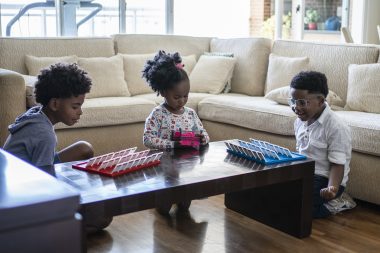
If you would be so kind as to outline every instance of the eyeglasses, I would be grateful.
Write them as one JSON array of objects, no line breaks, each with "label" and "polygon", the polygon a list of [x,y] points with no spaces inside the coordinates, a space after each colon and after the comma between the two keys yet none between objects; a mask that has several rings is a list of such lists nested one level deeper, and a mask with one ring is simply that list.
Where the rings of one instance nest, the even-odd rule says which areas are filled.
[{"label": "eyeglasses", "polygon": [[[297,106],[301,108],[303,108],[307,107],[310,103],[310,99],[296,99],[290,98],[288,99],[288,103],[291,107],[295,107]],[[319,95],[315,95],[311,98],[325,97],[321,94],[317,94]]]}]

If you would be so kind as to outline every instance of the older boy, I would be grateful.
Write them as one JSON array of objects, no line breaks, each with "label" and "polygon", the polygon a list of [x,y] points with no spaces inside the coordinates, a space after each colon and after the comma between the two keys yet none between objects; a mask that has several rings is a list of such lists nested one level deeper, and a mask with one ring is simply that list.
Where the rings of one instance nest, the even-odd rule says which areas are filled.
[{"label": "older boy", "polygon": [[57,138],[53,126],[57,123],[61,122],[70,126],[76,123],[79,119],[82,112],[81,107],[84,101],[85,94],[89,92],[92,84],[90,79],[83,70],[79,69],[76,64],[56,64],[47,69],[42,70],[35,85],[35,89],[36,101],[42,105],[31,108],[25,113],[16,118],[16,121],[8,127],[10,133],[4,145],[4,149],[18,157],[51,174],[54,174],[54,163],[72,161],[76,160],[87,159],[93,156],[93,151],[92,146],[88,143],[83,141],[75,143],[68,147],[58,152],[55,151],[57,143]]},{"label": "older boy", "polygon": [[[58,152],[55,151],[57,139],[53,126],[57,123],[61,122],[69,126],[73,125],[79,120],[82,113],[81,107],[85,98],[85,94],[89,92],[92,84],[90,79],[84,71],[79,68],[76,64],[56,64],[42,70],[35,85],[35,89],[36,101],[42,105],[30,109],[16,119],[15,123],[9,126],[10,134],[4,145],[4,149],[18,157],[53,175],[54,175],[54,164],[60,162],[66,162],[87,159],[93,157],[94,152],[92,146],[88,143],[83,141],[77,142]],[[93,208],[88,210],[85,214],[86,222],[85,226],[87,233],[91,233],[101,230],[110,224],[113,216],[109,217],[100,215],[101,211]]]},{"label": "older boy", "polygon": [[315,167],[313,201],[313,218],[323,218],[335,213],[334,209],[335,203],[344,191],[348,179],[348,175],[350,170],[349,165],[351,157],[351,135],[348,126],[340,119],[336,115],[325,101],[328,93],[328,89],[326,76],[321,73],[313,71],[301,72],[292,79],[290,86],[290,95],[289,104],[298,117],[294,123],[297,151],[315,160]]}]

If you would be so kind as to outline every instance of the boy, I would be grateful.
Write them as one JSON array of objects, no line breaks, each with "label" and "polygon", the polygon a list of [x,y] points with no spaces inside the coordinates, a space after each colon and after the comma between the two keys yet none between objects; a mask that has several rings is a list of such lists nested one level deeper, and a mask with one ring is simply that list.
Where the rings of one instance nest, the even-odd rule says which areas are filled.
[{"label": "boy", "polygon": [[42,106],[36,106],[30,109],[25,113],[17,117],[16,121],[8,127],[10,133],[4,145],[5,150],[30,163],[48,173],[54,175],[54,163],[87,159],[93,157],[93,151],[92,147],[89,143],[82,141],[73,144],[58,152],[55,151],[57,143],[57,138],[53,126],[57,123],[61,122],[70,126],[76,123],[79,119],[82,112],[81,107],[84,101],[85,94],[89,92],[91,87],[91,80],[84,71],[78,68],[76,64],[67,65],[58,63],[42,70],[35,85],[35,90],[36,100]]},{"label": "boy", "polygon": [[349,208],[347,203],[345,208],[340,202],[346,202],[340,197],[344,190],[348,179],[348,175],[350,170],[349,165],[351,157],[351,135],[348,126],[330,109],[329,105],[325,102],[328,92],[327,80],[325,75],[321,73],[313,71],[301,72],[292,79],[290,86],[290,95],[289,104],[298,117],[294,123],[297,151],[315,160],[315,168],[313,198],[313,218],[320,218],[326,217],[341,210]]}]

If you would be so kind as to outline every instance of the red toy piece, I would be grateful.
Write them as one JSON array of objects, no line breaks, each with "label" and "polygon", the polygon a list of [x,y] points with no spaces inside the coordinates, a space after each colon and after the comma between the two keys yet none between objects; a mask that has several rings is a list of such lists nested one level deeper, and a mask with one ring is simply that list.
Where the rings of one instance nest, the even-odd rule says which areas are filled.
[{"label": "red toy piece", "polygon": [[181,131],[181,129],[178,131],[173,131],[172,134],[172,140],[174,141],[178,141],[182,147],[192,147],[196,149],[199,149],[200,145],[200,135],[199,131],[194,131],[196,132],[190,131]]},{"label": "red toy piece", "polygon": [[72,165],[73,168],[85,171],[92,172],[112,177],[118,176],[138,170],[156,165],[160,163],[160,159],[163,153],[161,152],[148,155],[149,150],[140,151],[135,153],[136,147],[128,149],[119,151],[91,158],[88,161],[75,164]]}]

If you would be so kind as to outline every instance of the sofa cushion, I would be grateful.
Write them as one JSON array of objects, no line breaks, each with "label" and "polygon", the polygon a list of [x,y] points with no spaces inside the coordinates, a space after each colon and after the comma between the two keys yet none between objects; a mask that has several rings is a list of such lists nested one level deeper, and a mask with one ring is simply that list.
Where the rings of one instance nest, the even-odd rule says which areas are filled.
[{"label": "sofa cushion", "polygon": [[203,37],[196,37],[173,35],[151,35],[143,34],[145,35],[135,34],[118,34],[113,36],[115,45],[115,49],[117,53],[126,54],[147,54],[161,50],[168,52],[179,52],[183,56],[195,54],[197,58],[205,52],[210,50],[210,42],[211,38]]},{"label": "sofa cushion", "polygon": [[349,64],[365,64],[377,62],[379,55],[379,48],[373,45],[343,44],[329,44],[300,41],[295,41],[275,40],[272,49],[272,53],[283,56],[290,57],[308,57],[310,70],[318,71],[324,73],[327,77],[329,89],[333,90],[344,102],[346,101],[348,81],[348,68]]},{"label": "sofa cushion", "polygon": [[[153,59],[155,54],[137,54],[133,55],[123,54],[119,54],[123,57],[124,65],[124,71],[125,79],[128,85],[128,89],[133,96],[135,95],[151,93],[153,92],[151,88],[146,81],[142,76],[142,72],[143,68],[147,61]],[[196,59],[195,55],[190,55],[188,56],[182,56],[182,62],[184,65],[184,69],[187,73],[189,75],[193,69],[196,64]]]},{"label": "sofa cushion", "polygon": [[276,55],[272,53],[269,57],[269,61],[268,70],[266,78],[266,82],[265,87],[266,87],[265,94],[275,89],[286,86],[289,86],[292,79],[295,75],[302,71],[308,70],[309,59],[306,57],[285,57]]},{"label": "sofa cushion", "polygon": [[231,83],[231,92],[244,94],[254,96],[263,96],[269,56],[271,49],[271,40],[262,38],[240,38],[236,39],[212,39],[210,46],[210,52],[226,52],[233,53],[237,60]]},{"label": "sofa cushion", "polygon": [[335,113],[345,121],[349,125],[351,129],[352,139],[352,144],[353,150],[360,152],[365,153],[371,154],[379,156],[380,154],[380,123],[380,114],[360,112],[354,111],[336,111]]},{"label": "sofa cushion", "polygon": [[375,113],[380,113],[380,64],[375,64],[357,65],[353,64],[349,66],[348,88],[347,101],[346,108],[350,110],[357,111]]},{"label": "sofa cushion", "polygon": [[104,57],[84,58],[79,58],[78,63],[79,67],[85,70],[88,74],[92,81],[92,86],[89,94],[86,95],[87,98],[110,97],[125,96],[131,96],[127,88],[127,84],[124,79],[124,75],[123,60],[121,56],[117,55],[108,58]]},{"label": "sofa cushion", "polygon": [[198,115],[202,120],[206,120],[230,124],[250,129],[285,135],[294,136],[294,128],[293,126],[296,116],[289,106],[280,105],[273,101],[265,99],[264,97],[254,97],[238,94],[231,93],[229,94],[223,94],[211,97],[204,98],[198,105]]},{"label": "sofa cushion", "polygon": [[[209,97],[216,96],[208,93],[194,93],[190,92],[188,98],[188,102],[187,100],[186,106],[191,108],[195,110],[196,111],[198,111],[198,105],[200,101],[207,97]],[[164,102],[164,98],[161,96],[157,96],[156,93],[151,93],[149,94],[144,94],[133,96],[136,98],[141,98],[146,99],[150,101],[154,101],[157,105],[163,102]]]},{"label": "sofa cushion", "polygon": [[[106,97],[102,98],[98,98],[86,99],[82,107],[83,113],[78,123],[69,128],[96,127],[102,127],[112,125],[117,125],[133,123],[145,122],[145,120],[156,105],[154,102],[145,99],[132,97]],[[69,127],[61,123],[56,125],[56,129],[67,128]],[[122,134],[132,134],[130,133],[119,133]]]},{"label": "sofa cushion", "polygon": [[34,38],[28,38],[2,37],[0,40],[0,66],[3,68],[16,71],[22,74],[28,74],[25,62],[25,55],[30,55],[48,57],[58,57],[62,56],[75,55],[79,57],[108,57],[115,55],[113,39],[109,37],[78,37]]},{"label": "sofa cushion", "polygon": [[[204,55],[211,56],[217,56],[230,57],[234,57],[234,54],[229,52],[205,52]],[[229,93],[231,90],[231,81],[232,77],[231,75],[231,79],[229,79],[223,91],[221,92],[224,93]]]},{"label": "sofa cushion", "polygon": [[232,77],[235,63],[236,63],[236,59],[231,57],[216,56],[212,56],[202,55],[195,66],[189,77],[190,81],[190,92],[197,92],[214,94],[218,94],[222,92],[225,88],[227,84],[231,82]]},{"label": "sofa cushion", "polygon": [[[275,89],[271,91],[265,95],[265,98],[269,99],[283,105],[288,105],[288,100],[290,97],[290,88],[288,85],[287,87],[283,87]],[[327,103],[331,106],[335,106],[339,107],[343,110],[344,103],[342,99],[334,92],[330,90],[329,91],[328,95],[326,99]]]},{"label": "sofa cushion", "polygon": [[78,57],[75,55],[66,56],[58,57],[38,57],[30,55],[26,55],[25,58],[25,62],[28,72],[28,74],[32,76],[36,76],[40,73],[41,69],[47,68],[51,65],[58,63],[69,63],[69,64],[78,62]]}]

